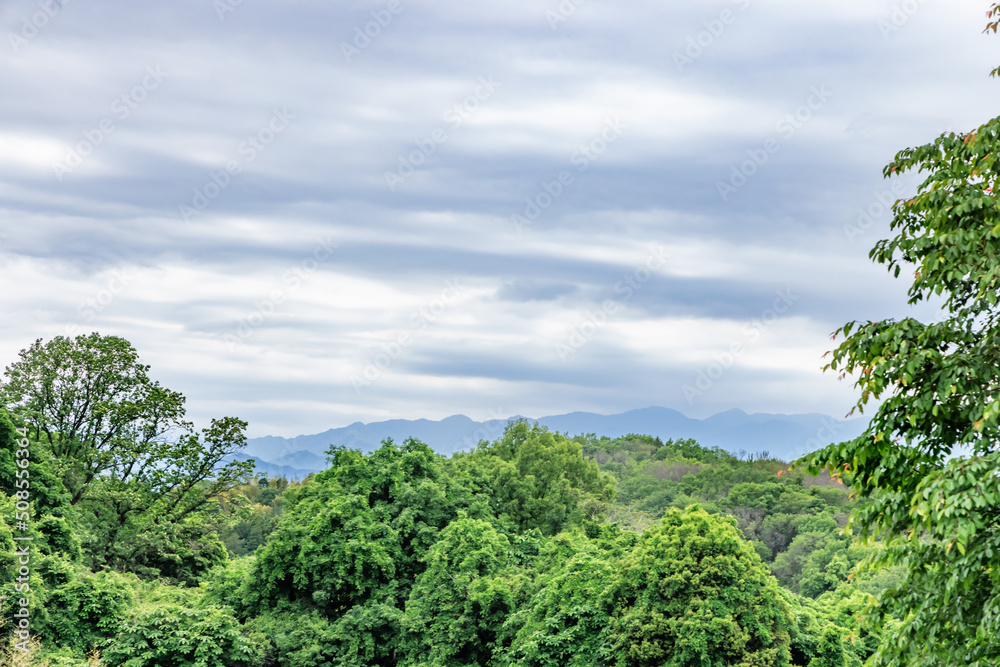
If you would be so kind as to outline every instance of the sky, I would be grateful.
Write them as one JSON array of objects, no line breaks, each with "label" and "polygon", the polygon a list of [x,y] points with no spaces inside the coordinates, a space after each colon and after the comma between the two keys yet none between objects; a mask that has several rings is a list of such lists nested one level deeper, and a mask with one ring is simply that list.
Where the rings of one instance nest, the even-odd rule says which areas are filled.
[{"label": "sky", "polygon": [[914,177],[884,181],[881,169],[898,150],[930,142],[944,131],[969,131],[993,116],[1000,84],[986,75],[1000,60],[1000,37],[982,35],[988,3],[970,0],[721,0],[717,2],[554,0],[492,2],[189,0],[163,2],[11,0],[0,5],[0,278],[0,366],[10,365],[34,339],[97,332],[129,339],[159,382],[186,395],[189,418],[241,417],[251,436],[313,433],[359,421],[407,418],[539,416],[582,410],[607,414],[660,404],[699,418],[736,407],[751,412],[845,414],[857,398],[852,383],[822,369],[831,333],[846,321],[935,315],[933,308],[906,306],[906,285],[867,260],[870,247],[889,233],[887,204],[914,191]]}]

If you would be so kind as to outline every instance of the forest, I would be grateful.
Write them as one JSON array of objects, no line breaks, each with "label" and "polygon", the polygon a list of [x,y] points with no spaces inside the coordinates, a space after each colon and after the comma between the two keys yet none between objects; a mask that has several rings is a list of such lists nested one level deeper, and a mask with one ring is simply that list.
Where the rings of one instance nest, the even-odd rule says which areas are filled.
[{"label": "forest", "polygon": [[197,434],[184,419],[184,397],[151,381],[134,348],[122,338],[92,335],[35,342],[7,370],[0,421],[0,548],[4,553],[3,632],[8,661],[44,665],[129,666],[512,665],[859,665],[873,654],[881,636],[862,625],[857,615],[871,596],[900,577],[893,568],[852,576],[853,567],[879,547],[859,545],[843,531],[854,504],[841,478],[795,470],[763,453],[735,455],[688,440],[673,441],[633,434],[613,439],[555,433],[523,420],[510,422],[500,438],[446,458],[417,440],[384,444],[370,453],[331,447],[328,470],[299,482],[256,476],[249,462],[225,462],[243,444],[245,423],[226,417]]}]

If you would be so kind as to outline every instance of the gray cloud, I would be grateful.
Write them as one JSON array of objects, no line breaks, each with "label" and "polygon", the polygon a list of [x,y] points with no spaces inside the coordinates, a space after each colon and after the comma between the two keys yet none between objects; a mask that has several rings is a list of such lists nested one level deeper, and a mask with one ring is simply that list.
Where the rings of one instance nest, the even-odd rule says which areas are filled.
[{"label": "gray cloud", "polygon": [[[891,24],[893,1],[850,0],[832,5],[776,0],[701,4],[589,2],[562,16],[559,3],[522,0],[489,6],[439,1],[410,4],[387,16],[387,2],[233,3],[220,17],[212,3],[68,3],[28,38],[37,3],[19,0],[0,7],[0,83],[6,94],[0,117],[0,270],[6,281],[0,355],[9,361],[34,339],[80,330],[126,335],[167,383],[186,393],[196,419],[224,413],[249,418],[252,434],[314,432],[360,419],[621,410],[658,403],[700,415],[726,409],[843,413],[854,397],[850,387],[818,371],[830,331],[849,319],[905,315],[905,286],[867,263],[867,248],[888,231],[885,211],[860,228],[856,221],[891,190],[880,170],[897,150],[980,124],[992,115],[993,40],[980,34],[983,8],[978,0],[922,5],[899,26]],[[710,391],[688,403],[681,388],[736,341],[747,348]],[[351,381],[388,348],[395,353],[377,379],[358,393]],[[768,310],[782,290],[795,293],[794,303],[771,319]],[[670,257],[647,275],[639,270],[658,246]],[[556,350],[576,333],[585,341],[563,360]],[[744,331],[766,316],[769,321],[752,341]],[[599,326],[587,325],[611,303],[614,309]],[[715,21],[727,9],[735,18],[720,31]],[[270,125],[277,112],[290,118],[279,132]]]}]

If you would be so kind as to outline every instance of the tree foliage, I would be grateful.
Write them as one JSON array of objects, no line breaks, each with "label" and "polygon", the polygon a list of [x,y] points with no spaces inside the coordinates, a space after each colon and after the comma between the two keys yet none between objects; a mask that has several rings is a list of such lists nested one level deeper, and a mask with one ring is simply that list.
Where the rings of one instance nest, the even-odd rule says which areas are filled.
[{"label": "tree foliage", "polygon": [[554,434],[536,424],[532,427],[523,419],[508,424],[501,438],[492,443],[482,443],[468,462],[477,469],[480,483],[491,496],[494,511],[508,519],[517,530],[538,529],[550,535],[583,518],[587,507],[585,500],[606,501],[614,496],[613,483],[606,475],[602,475],[597,465],[583,457],[580,444],[559,434]]},{"label": "tree foliage", "polygon": [[[1000,201],[997,197],[1000,117],[966,133],[946,133],[925,146],[901,150],[883,172],[889,178],[909,172],[927,173],[914,194],[893,205],[892,237],[878,242],[870,253],[872,260],[887,267],[894,276],[910,275],[909,304],[927,302],[941,306],[941,318],[927,323],[910,318],[848,323],[834,334],[846,338],[833,352],[829,368],[855,377],[860,394],[856,409],[880,401],[867,431],[855,440],[827,447],[807,460],[814,472],[824,467],[842,473],[863,503],[851,520],[862,536],[880,538],[886,545],[867,561],[873,567],[897,565],[905,568],[905,577],[880,594],[871,610],[873,623],[891,630],[892,636],[882,643],[873,664],[890,666],[933,665],[996,665],[1000,659],[1000,471],[1000,307]],[[997,18],[998,6],[993,4],[989,16]]]},{"label": "tree foliage", "polygon": [[497,649],[497,664],[505,667],[555,665],[579,667],[612,663],[621,652],[616,650],[612,622],[617,616],[621,602],[621,576],[620,561],[632,552],[637,542],[635,534],[604,530],[597,540],[580,533],[558,535],[544,546],[536,564],[538,572],[531,597],[506,623],[505,631],[511,634],[510,642]]},{"label": "tree foliage", "polygon": [[843,640],[837,628],[830,626],[825,629],[817,649],[817,654],[809,663],[808,667],[845,667],[846,659],[843,646]]},{"label": "tree foliage", "polygon": [[629,603],[616,624],[620,646],[626,656],[619,664],[632,666],[707,667],[728,666],[781,667],[789,664],[789,638],[790,614],[779,594],[777,584],[751,547],[741,538],[733,522],[709,515],[704,510],[692,508],[686,511],[672,510],[655,528],[644,533],[634,554],[624,563],[625,583]]},{"label": "tree foliage", "polygon": [[123,667],[248,667],[260,663],[259,649],[242,634],[238,623],[226,609],[215,607],[193,609],[175,604],[165,603],[142,609],[126,620],[118,630],[116,638],[102,655],[108,664]]},{"label": "tree foliage", "polygon": [[490,659],[503,625],[519,606],[519,578],[516,574],[517,559],[510,539],[489,522],[461,515],[444,529],[423,560],[427,568],[416,578],[402,620],[406,635],[401,644],[402,665],[451,667],[486,664]]},{"label": "tree foliage", "polygon": [[126,479],[151,467],[150,451],[174,430],[188,426],[184,421],[183,396],[164,388],[148,377],[149,367],[140,363],[132,345],[122,338],[95,334],[72,338],[60,336],[44,343],[40,338],[20,354],[20,360],[6,368],[7,381],[0,386],[0,401],[25,420],[36,440],[45,442],[58,464],[58,471],[75,505],[98,475],[106,473],[115,478]]},{"label": "tree foliage", "polygon": [[[59,336],[45,343],[40,339],[19,354],[19,360],[7,367],[0,394],[0,489],[15,492],[14,421],[20,424],[30,452],[28,469],[35,512],[49,544],[72,554],[81,548],[92,568],[107,567],[191,583],[227,556],[205,515],[212,499],[248,478],[254,464],[226,459],[245,445],[245,422],[230,417],[214,420],[199,435],[184,418],[184,397],[152,380],[131,344],[122,338],[93,334],[71,338]],[[74,535],[66,526],[69,519],[79,528]]]}]

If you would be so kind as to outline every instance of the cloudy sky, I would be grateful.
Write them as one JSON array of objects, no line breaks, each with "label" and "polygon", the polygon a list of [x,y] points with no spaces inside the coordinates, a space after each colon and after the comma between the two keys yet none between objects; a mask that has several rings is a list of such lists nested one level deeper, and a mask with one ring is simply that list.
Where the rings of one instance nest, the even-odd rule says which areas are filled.
[{"label": "cloudy sky", "polygon": [[723,410],[846,413],[854,388],[820,369],[831,331],[848,320],[906,315],[905,286],[868,262],[867,251],[889,228],[884,205],[912,190],[913,182],[883,182],[880,168],[901,148],[928,142],[945,130],[966,131],[993,117],[1000,86],[986,75],[1000,60],[1000,38],[981,35],[988,3],[981,0],[722,0],[715,2],[575,0],[440,1],[178,0],[163,2],[9,0],[0,6],[0,211],[0,271],[3,277],[0,360],[6,366],[34,339],[94,331],[129,338],[159,381],[186,394],[193,419],[234,414],[250,421],[250,435],[311,433],[361,420],[556,414],[580,409],[608,413],[661,404],[700,418]]}]

